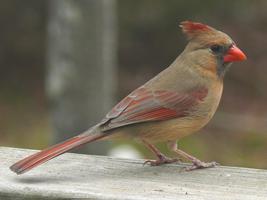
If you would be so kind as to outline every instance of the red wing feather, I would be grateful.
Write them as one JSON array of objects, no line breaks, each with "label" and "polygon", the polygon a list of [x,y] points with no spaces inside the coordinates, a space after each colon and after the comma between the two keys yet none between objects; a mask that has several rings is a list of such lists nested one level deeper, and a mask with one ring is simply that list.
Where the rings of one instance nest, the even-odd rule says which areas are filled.
[{"label": "red wing feather", "polygon": [[150,121],[155,121],[164,120],[186,116],[188,112],[197,104],[205,98],[207,94],[207,89],[203,88],[199,88],[190,92],[186,93],[179,93],[171,91],[151,91],[141,87],[134,91],[126,97],[113,108],[105,117],[102,122],[104,130],[108,130],[130,124],[145,122]]}]

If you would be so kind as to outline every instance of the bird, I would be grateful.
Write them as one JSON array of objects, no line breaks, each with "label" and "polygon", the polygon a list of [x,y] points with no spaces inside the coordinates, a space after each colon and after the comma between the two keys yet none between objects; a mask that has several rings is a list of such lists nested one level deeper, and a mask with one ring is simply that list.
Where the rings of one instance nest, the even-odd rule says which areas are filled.
[{"label": "bird", "polygon": [[[225,74],[233,62],[242,61],[247,59],[246,55],[239,49],[234,41],[225,33],[205,24],[187,20],[180,23],[182,31],[186,37],[188,42],[181,54],[165,69],[153,78],[133,91],[110,110],[101,121],[84,132],[67,140],[29,156],[17,162],[10,167],[12,171],[18,174],[22,174],[64,153],[82,145],[93,142],[97,140],[103,140],[126,136],[140,141],[156,155],[157,160],[148,160],[144,163],[153,166],[176,162],[183,158],[193,163],[187,169],[192,170],[217,166],[217,162],[204,162],[178,148],[177,142],[182,138],[200,130],[210,121],[218,107],[222,95],[223,87],[223,81]],[[177,154],[178,158],[170,158],[163,154],[156,146],[157,143],[164,143],[168,146],[169,150]]]}]

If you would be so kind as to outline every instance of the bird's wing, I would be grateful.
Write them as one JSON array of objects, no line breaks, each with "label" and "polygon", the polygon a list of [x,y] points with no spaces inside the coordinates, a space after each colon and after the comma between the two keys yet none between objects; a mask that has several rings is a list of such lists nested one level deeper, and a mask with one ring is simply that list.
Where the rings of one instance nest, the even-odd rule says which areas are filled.
[{"label": "bird's wing", "polygon": [[103,131],[109,130],[131,124],[152,121],[168,120],[169,119],[183,117],[187,115],[189,111],[193,109],[195,105],[199,104],[206,96],[209,91],[205,88],[200,88],[194,89],[189,92],[183,93],[179,93],[171,91],[163,90],[153,91],[149,90],[144,87],[140,87],[134,91],[117,104],[106,116],[102,121],[101,124]]}]

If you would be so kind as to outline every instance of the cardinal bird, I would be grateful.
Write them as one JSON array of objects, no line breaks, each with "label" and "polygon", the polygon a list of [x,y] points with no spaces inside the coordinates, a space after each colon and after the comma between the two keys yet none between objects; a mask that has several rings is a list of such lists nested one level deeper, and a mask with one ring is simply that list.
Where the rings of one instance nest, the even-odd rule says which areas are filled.
[{"label": "cardinal bird", "polygon": [[228,35],[209,26],[201,23],[189,21],[183,21],[180,25],[189,42],[184,50],[174,61],[170,66],[140,87],[135,90],[119,102],[111,111],[107,113],[103,120],[83,133],[32,155],[21,160],[10,167],[11,170],[18,174],[24,173],[37,166],[78,146],[98,140],[108,139],[117,136],[128,136],[136,138],[143,142],[156,156],[158,160],[148,160],[145,162],[153,166],[168,163],[177,162],[176,158],[172,159],[167,157],[163,154],[155,147],[155,143],[161,142],[165,142],[171,150],[179,156],[192,162],[189,170],[216,166],[215,162],[206,163],[177,148],[177,141],[182,138],[197,131],[206,125],[210,120],[214,114],[220,101],[223,89],[223,79],[226,72],[232,62],[241,61],[246,60],[246,55],[237,47],[235,43]]}]

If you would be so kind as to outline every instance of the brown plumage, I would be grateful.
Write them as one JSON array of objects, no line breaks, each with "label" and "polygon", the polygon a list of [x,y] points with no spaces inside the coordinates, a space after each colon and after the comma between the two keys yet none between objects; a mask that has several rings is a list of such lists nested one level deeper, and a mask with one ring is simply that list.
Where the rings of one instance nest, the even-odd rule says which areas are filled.
[{"label": "brown plumage", "polygon": [[239,49],[228,35],[215,29],[203,24],[189,21],[183,21],[180,26],[187,37],[189,42],[184,50],[170,66],[142,86],[136,89],[115,106],[105,117],[101,122],[82,134],[23,159],[10,167],[10,169],[18,174],[21,174],[57,156],[78,146],[100,139],[105,139],[114,137],[120,135],[125,135],[137,138],[144,142],[145,145],[155,153],[158,158],[156,161],[148,160],[146,163],[153,165],[158,165],[177,161],[177,159],[170,159],[163,155],[152,143],[165,142],[169,145],[170,149],[177,153],[178,155],[190,160],[194,165],[188,169],[211,167],[216,163],[205,163],[184,152],[177,148],[177,141],[181,138],[197,131],[207,124],[214,114],[219,104],[223,89],[223,78],[227,70],[232,62],[246,59],[244,53]]}]

